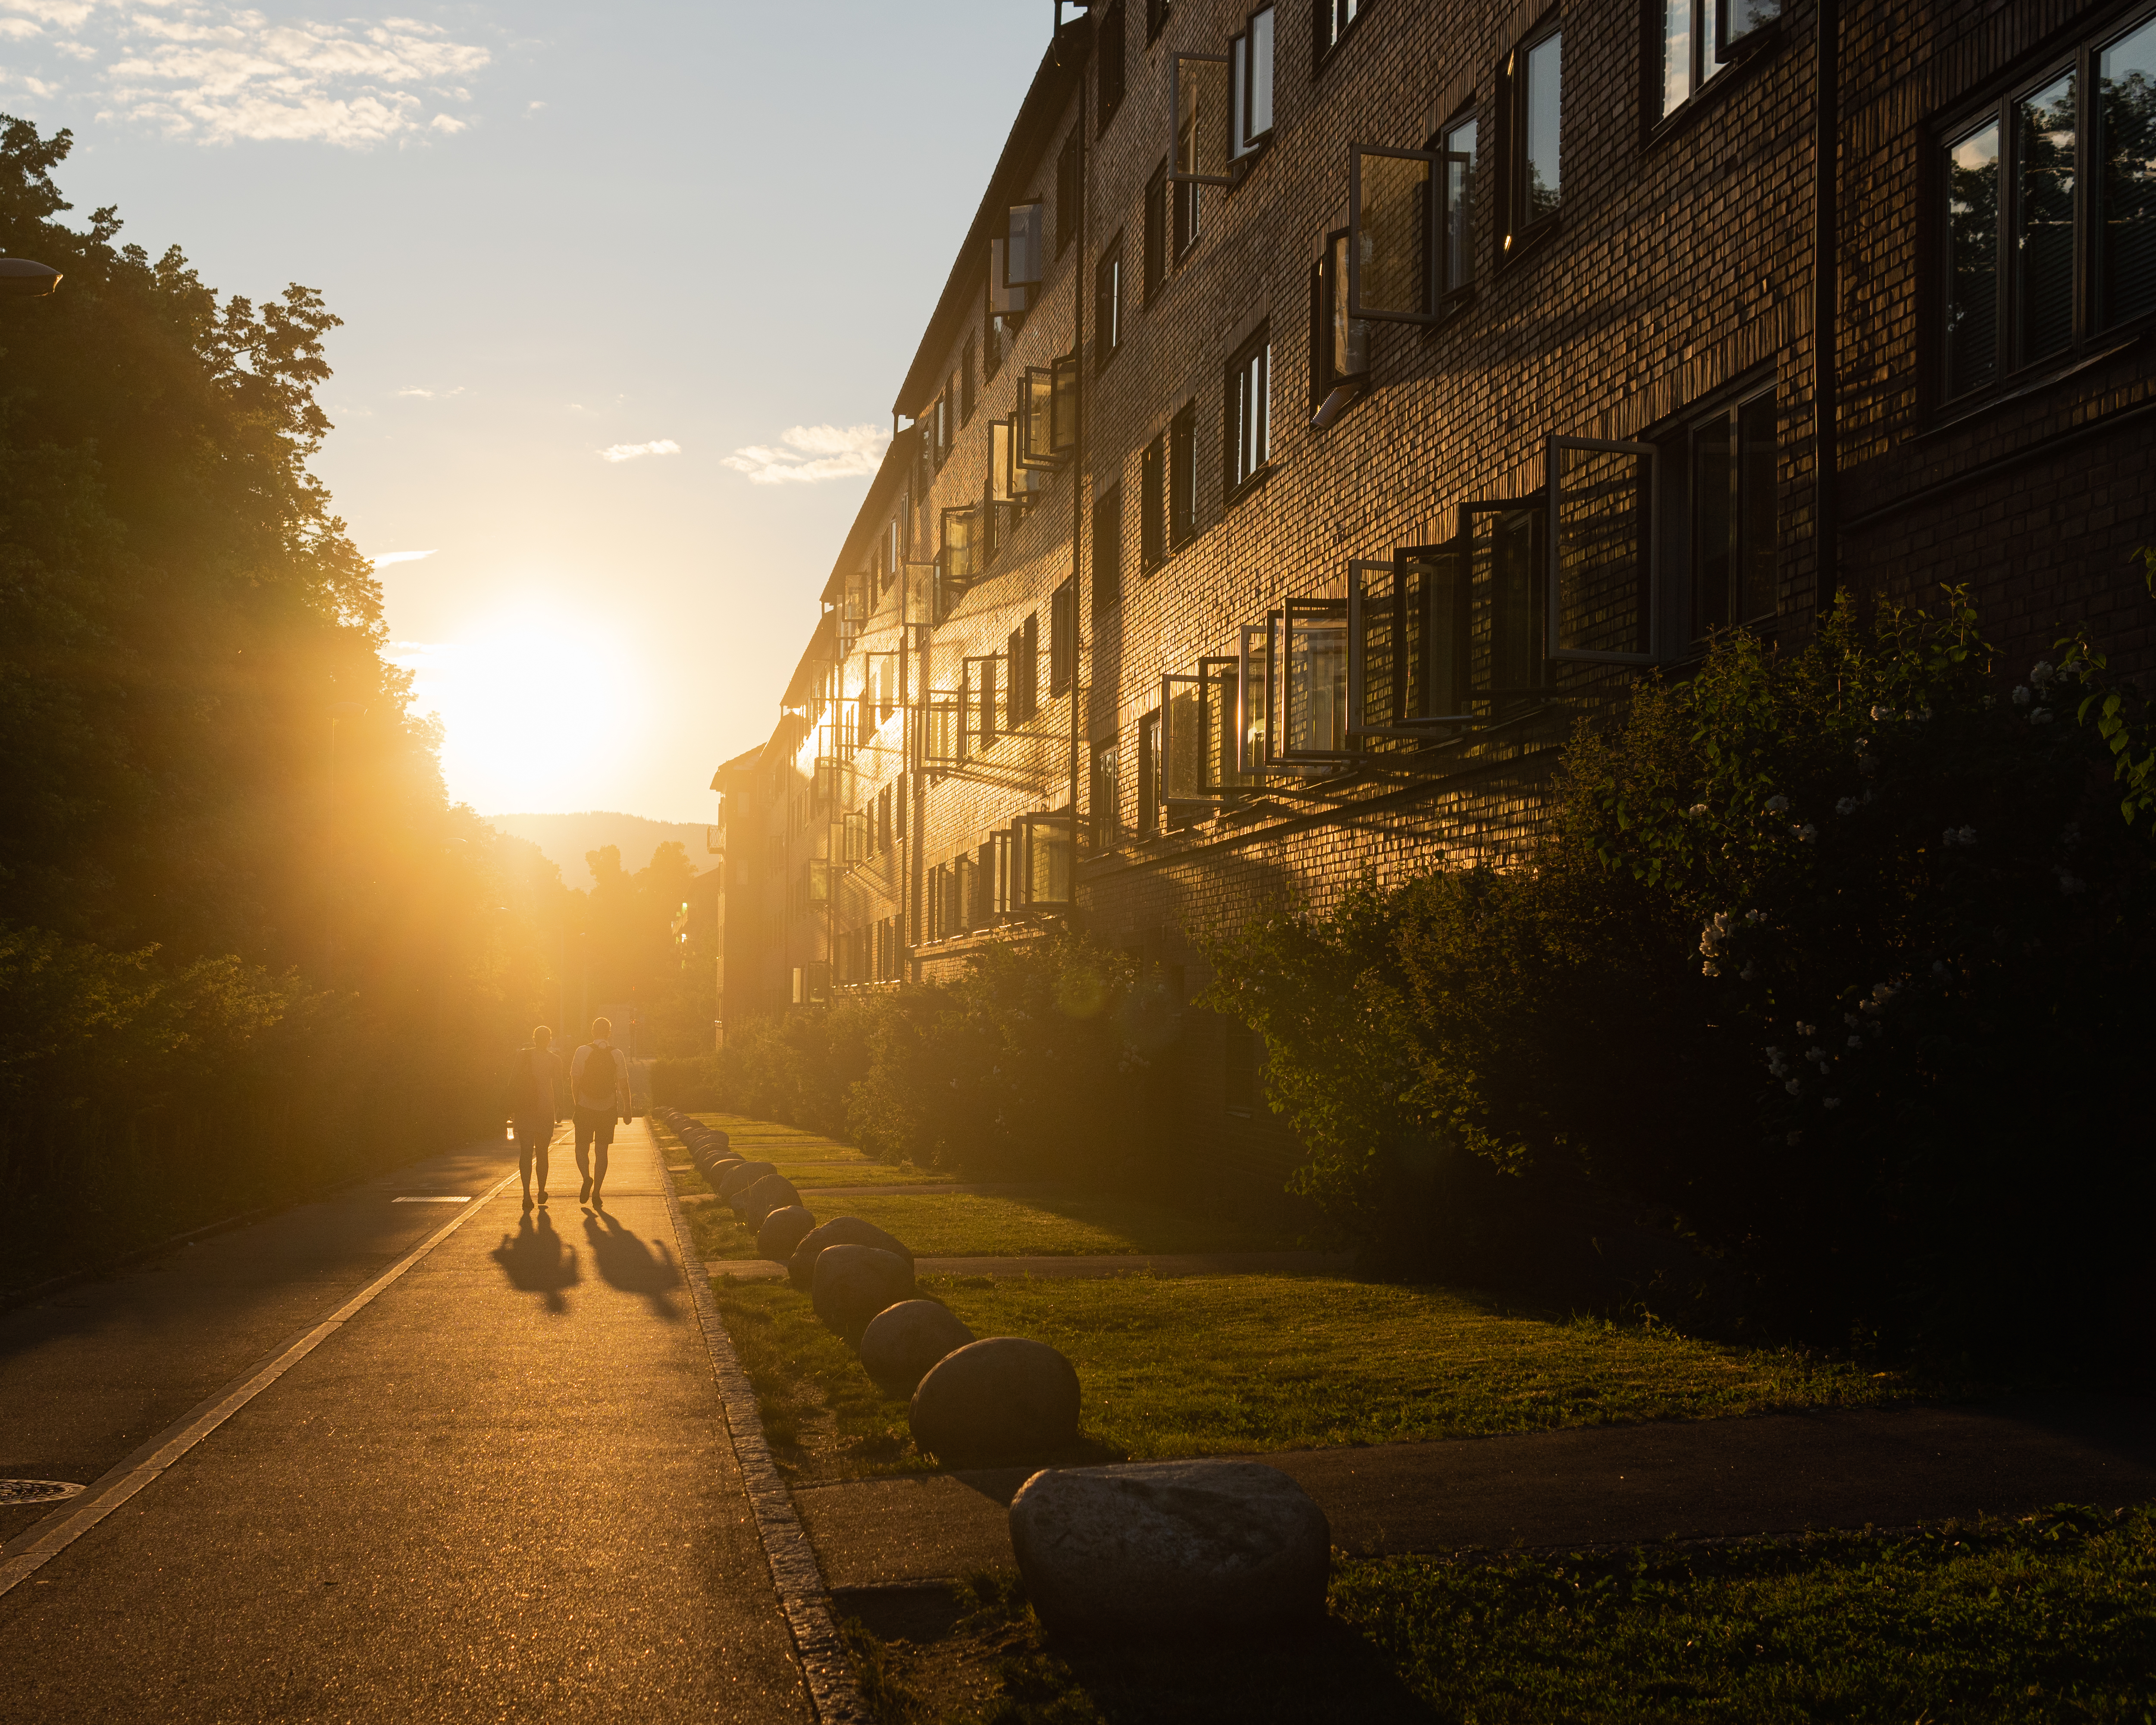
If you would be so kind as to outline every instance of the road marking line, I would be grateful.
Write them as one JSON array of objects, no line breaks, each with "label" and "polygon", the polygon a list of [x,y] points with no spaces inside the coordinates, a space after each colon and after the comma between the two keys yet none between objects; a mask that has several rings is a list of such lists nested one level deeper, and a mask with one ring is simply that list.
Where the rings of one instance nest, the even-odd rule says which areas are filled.
[{"label": "road marking line", "polygon": [[90,1486],[67,1512],[47,1517],[0,1548],[0,1595],[3,1595],[141,1491],[332,1334],[477,1213],[485,1204],[518,1178],[511,1173],[316,1326],[295,1337],[127,1456]]},{"label": "road marking line", "polygon": [[[685,1273],[712,1366],[730,1441],[817,1719],[824,1725],[864,1725],[869,1717],[858,1694],[850,1656],[838,1634],[820,1569],[788,1492],[771,1457],[755,1398],[717,1310],[708,1275],[696,1273],[701,1260],[663,1153],[654,1155],[664,1180],[664,1194]],[[655,1153],[662,1149],[648,1117],[644,1125]]]},{"label": "road marking line", "polygon": [[468,1195],[429,1195],[425,1196],[400,1196],[391,1199],[393,1204],[420,1204],[434,1203],[465,1204],[472,1201]]}]

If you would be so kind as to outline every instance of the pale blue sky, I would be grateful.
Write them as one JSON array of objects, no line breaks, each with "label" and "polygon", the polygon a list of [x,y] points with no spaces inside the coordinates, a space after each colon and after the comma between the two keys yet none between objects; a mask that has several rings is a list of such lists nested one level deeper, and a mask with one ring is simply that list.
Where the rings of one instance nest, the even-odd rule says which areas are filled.
[{"label": "pale blue sky", "polygon": [[[0,109],[78,135],[61,182],[77,210],[118,203],[128,238],[155,251],[177,240],[218,290],[259,298],[295,280],[321,289],[346,326],[332,338],[326,403],[337,426],[317,466],[367,553],[432,552],[382,567],[391,630],[447,724],[449,789],[485,812],[613,808],[668,819],[707,819],[711,767],[766,736],[908,360],[1048,35],[1049,8],[1037,0],[946,0],[920,5],[409,5],[367,13],[295,3],[260,11],[182,0],[0,0]],[[752,474],[813,465],[839,477],[757,482]]]}]

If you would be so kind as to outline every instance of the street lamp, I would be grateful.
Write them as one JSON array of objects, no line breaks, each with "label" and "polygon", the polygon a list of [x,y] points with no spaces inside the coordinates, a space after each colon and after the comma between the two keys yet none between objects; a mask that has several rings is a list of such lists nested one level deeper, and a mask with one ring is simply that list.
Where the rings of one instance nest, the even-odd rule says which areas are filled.
[{"label": "street lamp", "polygon": [[52,295],[63,278],[61,272],[32,259],[16,258],[0,258],[0,295],[10,297],[35,297]]}]

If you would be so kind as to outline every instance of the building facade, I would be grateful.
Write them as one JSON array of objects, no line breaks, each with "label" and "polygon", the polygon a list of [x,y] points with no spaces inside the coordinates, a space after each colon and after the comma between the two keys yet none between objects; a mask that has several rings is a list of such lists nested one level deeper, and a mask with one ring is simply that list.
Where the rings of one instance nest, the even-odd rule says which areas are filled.
[{"label": "building facade", "polygon": [[[2132,552],[2150,541],[2156,320],[2156,6],[1989,0],[1625,0],[1508,7],[1489,0],[1117,0],[1066,19],[1035,76],[894,405],[901,429],[843,546],[771,741],[720,772],[726,875],[724,1021],[937,973],[1007,930],[1071,918],[1195,989],[1203,937],[1283,901],[1323,909],[1353,880],[1518,857],[1564,737],[1652,669],[1680,675],[1713,631],[1740,624],[1794,645],[1835,596],[1922,601],[1944,582],[1969,584],[1994,635],[2030,655],[2087,621],[2131,670],[2156,656]],[[1281,1152],[1251,1096],[1251,1050],[1234,1028],[1193,1014],[1184,1040],[1186,1127],[1231,1163]]]}]

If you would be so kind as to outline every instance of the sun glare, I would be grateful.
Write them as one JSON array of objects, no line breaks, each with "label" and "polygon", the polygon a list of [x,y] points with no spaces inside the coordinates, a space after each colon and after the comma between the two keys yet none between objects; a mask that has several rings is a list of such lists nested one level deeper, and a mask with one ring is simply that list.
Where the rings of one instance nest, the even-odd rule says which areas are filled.
[{"label": "sun glare", "polygon": [[486,812],[567,810],[601,805],[646,741],[650,712],[634,655],[625,642],[583,618],[526,614],[485,619],[446,642],[398,644],[392,659],[414,671],[416,706],[440,718],[444,727],[442,763],[449,796]]}]

